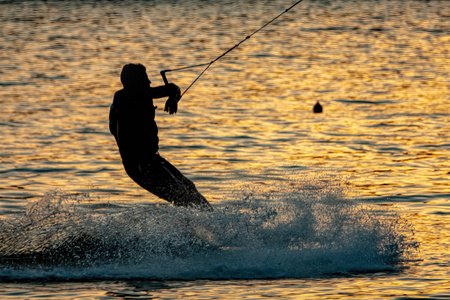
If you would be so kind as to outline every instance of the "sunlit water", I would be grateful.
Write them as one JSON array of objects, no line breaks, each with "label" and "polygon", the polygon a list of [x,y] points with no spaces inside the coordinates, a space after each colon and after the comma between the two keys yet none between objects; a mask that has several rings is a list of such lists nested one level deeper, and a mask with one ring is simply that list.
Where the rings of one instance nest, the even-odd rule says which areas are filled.
[{"label": "sunlit water", "polygon": [[[0,75],[1,132],[0,173],[0,298],[157,299],[203,298],[360,299],[442,299],[450,297],[449,161],[450,7],[447,1],[305,1],[216,63],[204,75],[183,97],[176,116],[163,113],[164,99],[156,100],[161,154],[192,179],[216,209],[213,213],[201,213],[174,208],[138,187],[125,175],[113,137],[108,132],[108,115],[113,93],[121,88],[119,76],[122,65],[131,61],[146,64],[153,85],[163,84],[158,71],[209,62],[294,3],[287,1],[0,1]],[[185,89],[203,69],[168,73],[169,79]],[[325,112],[314,115],[312,108],[319,100]]]}]

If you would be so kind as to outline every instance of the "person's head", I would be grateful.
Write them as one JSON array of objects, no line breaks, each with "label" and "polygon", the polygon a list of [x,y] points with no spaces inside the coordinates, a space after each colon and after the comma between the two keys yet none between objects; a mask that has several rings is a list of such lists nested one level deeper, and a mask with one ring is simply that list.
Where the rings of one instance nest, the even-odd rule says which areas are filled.
[{"label": "person's head", "polygon": [[126,88],[138,88],[147,87],[151,83],[146,73],[146,68],[141,64],[128,64],[123,67],[121,74],[121,81],[125,89]]}]

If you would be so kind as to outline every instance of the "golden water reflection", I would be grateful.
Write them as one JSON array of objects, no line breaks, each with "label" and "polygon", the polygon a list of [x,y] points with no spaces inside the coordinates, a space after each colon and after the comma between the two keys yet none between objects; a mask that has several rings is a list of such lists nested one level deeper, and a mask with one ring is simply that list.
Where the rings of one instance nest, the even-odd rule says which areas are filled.
[{"label": "golden water reflection", "polygon": [[[175,116],[164,115],[160,100],[157,120],[161,130],[161,152],[193,178],[206,171],[210,179],[197,182],[205,193],[214,188],[215,182],[229,179],[226,170],[235,170],[243,181],[252,177],[250,170],[264,173],[268,166],[293,165],[303,167],[317,166],[340,170],[344,176],[350,176],[357,192],[365,196],[431,194],[448,194],[448,127],[449,87],[447,35],[448,21],[437,2],[428,5],[412,2],[396,4],[386,1],[373,8],[364,5],[342,7],[337,4],[307,3],[299,10],[254,37],[212,67],[180,103],[180,113]],[[107,129],[108,108],[114,91],[120,89],[118,74],[122,65],[130,60],[146,63],[154,84],[161,84],[158,73],[161,69],[193,64],[209,60],[238,41],[246,31],[267,18],[268,12],[282,3],[265,6],[224,7],[184,6],[176,10],[170,5],[137,3],[130,6],[79,4],[67,5],[23,2],[17,5],[4,5],[2,16],[4,49],[1,97],[6,119],[2,126],[3,144],[2,164],[6,171],[2,185],[11,188],[29,175],[23,168],[35,175],[38,180],[19,184],[31,195],[41,195],[69,176],[69,185],[78,186],[94,185],[102,189],[130,190],[130,181],[124,177],[115,144]],[[170,78],[185,89],[200,71],[195,69],[181,73],[169,73]],[[178,14],[189,12],[189,18],[160,19],[163,11]],[[310,112],[317,99],[324,105],[324,113],[316,116]]]},{"label": "golden water reflection", "polygon": [[[419,259],[408,264],[412,271],[319,279],[238,282],[172,283],[176,287],[156,290],[135,287],[119,282],[98,284],[105,290],[134,292],[136,297],[173,298],[192,297],[240,299],[263,297],[290,299],[326,298],[341,299],[353,298],[362,299],[448,295],[449,203],[450,187],[449,110],[450,104],[449,7],[441,1],[373,1],[305,1],[300,8],[247,42],[214,65],[183,98],[177,115],[169,116],[162,111],[164,100],[156,101],[162,155],[182,170],[213,203],[234,199],[233,193],[244,185],[269,186],[287,178],[303,179],[314,174],[327,174],[338,183],[345,181],[350,185],[348,194],[368,203],[399,204],[414,226],[421,251]],[[103,2],[99,5],[88,1],[23,1],[0,4],[2,31],[0,38],[0,103],[2,107],[0,155],[0,202],[1,216],[22,211],[28,200],[37,199],[56,188],[99,195],[100,201],[159,201],[137,187],[123,170],[114,140],[108,131],[108,112],[113,93],[120,88],[119,73],[125,62],[141,62],[146,65],[154,85],[162,84],[159,70],[210,61],[265,22],[269,16],[285,7],[285,1],[235,2],[225,5],[218,1],[199,1]],[[169,79],[185,89],[201,71],[196,69],[169,75]],[[312,114],[312,106],[319,100],[325,108],[323,114]],[[118,293],[108,293],[97,291],[102,299],[117,298]],[[82,292],[76,284],[78,296],[93,296],[93,291]],[[59,289],[71,290],[71,284],[58,284]],[[21,288],[12,284],[12,291]]]},{"label": "golden water reflection", "polygon": [[[285,20],[256,36],[225,59],[217,63],[186,96],[176,117],[166,116],[159,110],[158,121],[161,128],[162,149],[182,166],[195,171],[214,166],[218,157],[222,158],[219,164],[237,169],[244,167],[236,161],[264,166],[270,164],[317,165],[338,168],[369,180],[374,188],[363,192],[372,195],[389,193],[378,190],[389,181],[391,188],[390,194],[405,194],[404,183],[415,186],[425,181],[429,193],[445,193],[440,183],[448,173],[448,147],[444,147],[448,129],[448,62],[445,29],[448,24],[437,7],[430,5],[424,10],[415,2],[396,7],[386,1],[374,11],[364,6],[355,16],[346,9],[340,15],[339,7],[308,3],[296,14],[287,15]],[[89,168],[83,161],[98,161],[99,167],[103,161],[116,158],[116,163],[108,167],[121,172],[113,140],[108,134],[106,116],[113,92],[120,88],[118,74],[124,62],[139,60],[147,64],[154,81],[158,84],[157,71],[162,68],[198,63],[225,49],[241,36],[242,30],[252,26],[235,11],[226,22],[204,8],[190,12],[194,19],[211,18],[212,23],[180,19],[158,23],[150,19],[154,7],[138,4],[139,10],[111,5],[96,7],[75,4],[75,15],[66,17],[67,8],[57,5],[51,8],[43,4],[22,3],[16,6],[7,6],[2,16],[7,47],[2,53],[4,59],[14,54],[14,64],[6,62],[2,79],[2,97],[8,125],[3,131],[6,153],[1,160],[9,166],[31,164],[36,168],[45,168],[47,164],[63,164],[75,169]],[[170,74],[171,78],[185,88],[198,73],[198,69],[187,72]],[[311,108],[317,99],[323,103],[326,112],[319,116],[311,114]],[[246,7],[255,19],[262,18],[267,11]],[[16,9],[21,11],[21,32],[17,31],[17,20],[7,17],[17,14]],[[163,47],[149,47],[148,40],[164,40]],[[54,13],[59,11],[65,16],[59,20]],[[109,16],[104,22],[98,17],[104,14]],[[169,35],[173,35],[170,44],[164,39]],[[91,178],[92,185],[101,178]],[[188,36],[185,27],[186,23],[190,25]],[[216,29],[217,23],[227,26]],[[172,9],[169,5],[157,9]],[[399,13],[406,8],[409,14]],[[332,18],[329,12],[336,8]]]}]

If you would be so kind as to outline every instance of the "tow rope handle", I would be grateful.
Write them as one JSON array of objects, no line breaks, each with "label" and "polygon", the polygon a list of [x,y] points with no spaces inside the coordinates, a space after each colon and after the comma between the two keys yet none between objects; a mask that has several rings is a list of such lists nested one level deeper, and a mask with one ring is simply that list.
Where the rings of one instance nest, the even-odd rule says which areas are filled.
[{"label": "tow rope handle", "polygon": [[169,84],[165,73],[168,72],[172,71],[168,69],[166,70],[164,70],[160,71],[160,75],[161,75],[163,80],[166,86],[167,85]]},{"label": "tow rope handle", "polygon": [[[160,71],[160,75],[161,75],[163,80],[166,86],[167,85],[170,83],[168,81],[165,73],[167,72],[171,72],[173,70],[168,69]],[[178,103],[181,99],[181,95],[177,101]]]},{"label": "tow rope handle", "polygon": [[[164,70],[160,71],[160,74],[166,86],[167,85],[169,84],[169,83],[166,76],[166,72],[170,72],[173,70],[169,69]],[[187,90],[185,90],[179,97],[177,100],[177,102],[179,102],[184,94]]]}]

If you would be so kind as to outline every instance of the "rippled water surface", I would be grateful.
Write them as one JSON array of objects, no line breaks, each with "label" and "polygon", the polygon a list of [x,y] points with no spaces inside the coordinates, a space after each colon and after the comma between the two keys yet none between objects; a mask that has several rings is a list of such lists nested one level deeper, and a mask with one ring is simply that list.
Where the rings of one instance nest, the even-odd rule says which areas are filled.
[{"label": "rippled water surface", "polygon": [[[161,154],[192,179],[216,209],[212,215],[175,209],[135,185],[124,172],[114,139],[108,131],[108,115],[113,93],[121,88],[119,77],[122,66],[132,61],[145,64],[153,86],[163,84],[158,71],[209,62],[294,3],[280,0],[270,1],[160,1],[0,1],[0,125],[2,140],[0,147],[0,297],[16,299],[38,298],[137,299],[221,298],[344,299],[442,299],[450,297],[449,246],[450,152],[449,125],[450,7],[447,1],[312,1],[306,0],[213,65],[183,97],[176,116],[163,113],[164,99],[156,100]],[[203,68],[167,73],[170,80],[185,90]],[[312,107],[318,100],[324,107],[322,114],[313,114]],[[25,255],[48,250],[39,262]]]}]

